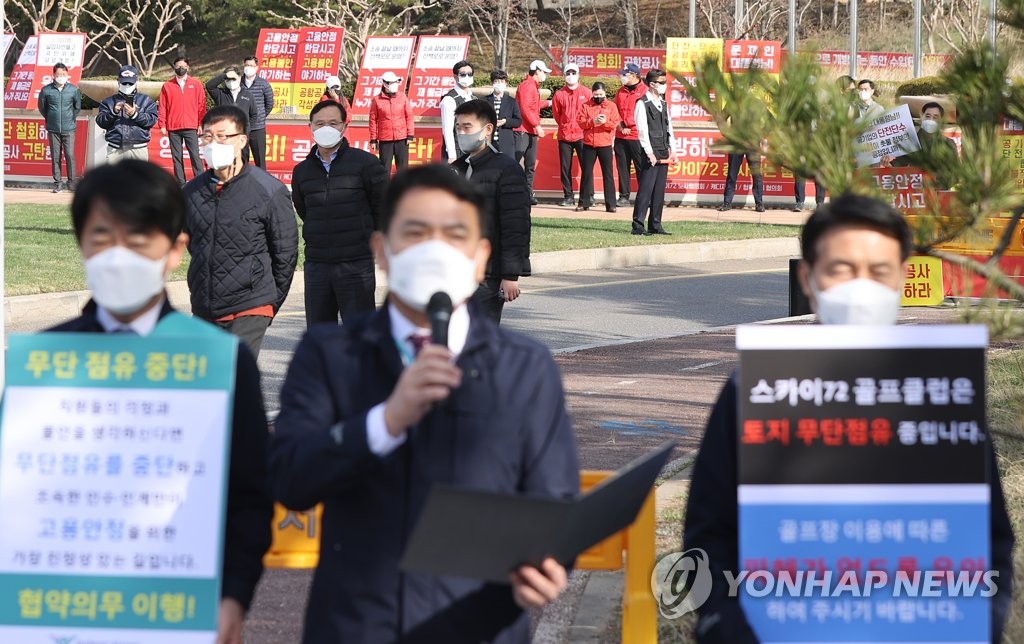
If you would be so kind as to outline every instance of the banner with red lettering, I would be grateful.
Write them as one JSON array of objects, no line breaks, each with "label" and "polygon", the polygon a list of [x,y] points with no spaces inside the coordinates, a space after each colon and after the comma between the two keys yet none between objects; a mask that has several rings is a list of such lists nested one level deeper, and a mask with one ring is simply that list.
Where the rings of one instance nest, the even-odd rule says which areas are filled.
[{"label": "banner with red lettering", "polygon": [[260,32],[256,52],[259,62],[258,75],[268,81],[273,91],[274,101],[273,113],[280,113],[283,106],[292,105],[292,87],[294,66],[299,40],[299,31],[288,29],[274,29],[262,28]]},{"label": "banner with red lettering", "polygon": [[1024,123],[1004,116],[1000,132],[1001,152],[1003,158],[1008,159],[1012,162],[1018,190],[1024,190]]},{"label": "banner with red lettering", "polygon": [[[636,64],[641,70],[641,75],[651,69],[659,68],[663,70],[662,64],[665,54],[664,49],[593,48],[570,48],[568,52],[568,58],[563,64],[573,63],[579,66],[581,76],[606,76],[612,78],[617,78],[621,70],[628,64]],[[551,47],[550,52],[553,60],[559,68],[563,67],[561,48]]]},{"label": "banner with red lettering", "polygon": [[86,33],[68,33],[47,32],[29,37],[14,68],[4,94],[4,105],[8,108],[33,109],[37,108],[39,91],[53,80],[52,66],[59,62],[67,66],[71,83],[77,85],[81,80],[86,40]]},{"label": "banner with red lettering", "polygon": [[740,73],[755,69],[771,74],[777,74],[781,72],[782,56],[782,48],[781,43],[774,41],[726,40],[724,44],[724,61],[723,70],[727,72]]},{"label": "banner with red lettering", "polygon": [[444,95],[456,84],[451,70],[455,64],[464,59],[468,51],[469,36],[420,36],[409,83],[408,94],[414,116],[440,116],[439,104]]},{"label": "banner with red lettering", "polygon": [[[52,179],[52,164],[47,131],[42,117],[25,117],[9,116],[4,119],[3,129],[4,147],[4,173],[7,179],[29,178]],[[76,168],[75,172],[78,177],[84,175],[89,125],[89,120],[81,117],[76,123],[74,152]]]},{"label": "banner with red lettering", "polygon": [[[858,52],[857,67],[859,72],[890,71],[903,71],[908,73],[912,72],[914,64],[914,57],[912,53],[898,52]],[[849,51],[835,50],[823,50],[815,53],[816,60],[821,66],[844,70],[849,70],[850,56]],[[926,75],[936,73],[952,61],[953,56],[949,54],[924,54],[922,58],[922,70]]]},{"label": "banner with red lettering", "polygon": [[416,39],[416,36],[369,36],[366,41],[358,79],[354,93],[352,104],[352,114],[368,115],[372,97],[380,92],[382,75],[387,72],[393,72],[402,79],[402,88],[407,84],[409,68]]},{"label": "banner with red lettering", "polygon": [[312,27],[300,28],[299,45],[293,75],[293,91],[292,102],[298,114],[308,114],[324,93],[327,78],[338,74],[343,52],[344,28]]}]

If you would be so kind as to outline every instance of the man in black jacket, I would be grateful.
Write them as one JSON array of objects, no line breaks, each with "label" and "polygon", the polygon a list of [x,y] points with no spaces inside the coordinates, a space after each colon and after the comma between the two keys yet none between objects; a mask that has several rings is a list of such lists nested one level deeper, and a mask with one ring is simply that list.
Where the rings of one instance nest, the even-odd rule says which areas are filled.
[{"label": "man in black jacket", "polygon": [[515,159],[515,129],[521,125],[522,118],[519,106],[515,98],[507,94],[508,74],[502,70],[493,70],[490,75],[493,90],[486,100],[490,102],[495,111],[497,118],[497,127],[491,144],[501,153]]},{"label": "man in black jacket", "polygon": [[[168,316],[180,315],[168,303],[162,280],[181,263],[188,237],[182,231],[185,215],[185,201],[174,177],[150,163],[128,159],[114,165],[102,165],[85,175],[71,205],[73,225],[93,296],[80,317],[53,328],[50,332],[150,334]],[[262,558],[271,543],[270,525],[273,509],[268,482],[267,451],[269,436],[256,361],[245,345],[238,343],[235,367],[223,561],[223,576],[218,621],[217,643],[241,644],[243,621],[263,569]],[[103,256],[112,253],[120,253],[119,269],[110,271],[111,264]],[[155,270],[145,268],[160,261]],[[204,325],[198,319],[191,324]]]},{"label": "man in black jacket", "polygon": [[343,107],[335,101],[321,101],[310,112],[310,125],[316,145],[307,158],[294,167],[292,182],[292,199],[303,226],[306,254],[304,269],[306,326],[324,322],[336,323],[353,315],[372,311],[375,307],[375,268],[370,243],[371,234],[377,229],[388,175],[377,157],[351,146],[343,136],[347,116]]},{"label": "man in black jacket", "polygon": [[257,113],[256,119],[250,119],[249,138],[249,146],[255,166],[266,169],[266,121],[274,106],[274,96],[272,88],[267,80],[257,75],[258,67],[258,59],[254,56],[247,56],[243,61],[242,88],[248,91],[256,107]]},{"label": "man in black jacket", "polygon": [[[565,405],[560,376],[547,348],[523,336],[503,330],[466,303],[483,273],[489,246],[483,235],[483,199],[467,182],[442,165],[424,165],[399,174],[391,183],[380,232],[373,238],[378,260],[388,273],[388,306],[345,326],[321,325],[310,330],[297,348],[283,388],[270,457],[275,498],[296,511],[324,502],[320,558],[308,599],[303,642],[463,644],[525,644],[530,638],[529,618],[524,609],[538,609],[556,599],[565,586],[565,568],[552,558],[510,572],[507,584],[403,571],[398,562],[434,484],[556,499],[573,498],[580,485],[575,440]],[[425,305],[437,291],[448,292],[453,304],[446,346],[425,343],[431,338]]]},{"label": "man in black jacket", "polygon": [[[241,86],[241,73],[237,66],[232,65],[225,68],[223,72],[206,82],[205,87],[215,106],[234,105],[247,114],[248,121],[246,131],[247,141],[250,134],[250,126],[259,120],[259,111],[254,98],[248,90]],[[247,163],[249,159],[249,148],[248,143],[242,152],[243,163]]]},{"label": "man in black jacket", "polygon": [[489,238],[492,250],[484,279],[473,298],[481,311],[499,324],[504,303],[516,300],[520,296],[519,277],[530,275],[530,253],[531,212],[529,187],[524,172],[514,159],[498,152],[491,144],[497,121],[495,111],[489,102],[478,99],[461,104],[455,111],[456,130],[460,148],[467,152],[453,164],[454,168],[480,190],[485,200],[485,213],[489,218]]},{"label": "man in black jacket", "polygon": [[287,297],[297,261],[299,232],[286,186],[263,170],[242,162],[242,150],[247,146],[245,113],[232,104],[210,109],[203,118],[202,156],[209,169],[184,186],[188,212],[186,229],[190,236],[188,248],[192,259],[187,273],[193,314],[216,324],[240,337],[257,357],[267,328]]},{"label": "man in black jacket", "polygon": [[138,69],[131,65],[123,65],[119,71],[118,76],[119,92],[100,102],[96,118],[97,125],[106,131],[105,137],[107,144],[107,161],[112,162],[128,158],[148,161],[148,146],[151,136],[151,129],[156,125],[158,114],[158,104],[146,94],[137,91]]},{"label": "man in black jacket", "polygon": [[[801,238],[800,286],[823,324],[893,323],[896,318],[911,247],[911,233],[901,214],[879,200],[845,194],[818,208],[806,222]],[[740,572],[738,547],[737,388],[735,375],[724,386],[710,416],[694,466],[685,518],[683,541],[687,549],[700,548],[707,552],[713,586],[705,603],[698,608],[700,615],[696,630],[697,642],[719,644],[755,644],[758,640],[747,620],[738,597],[731,596],[723,570],[735,576]],[[991,569],[999,571],[997,593],[991,599],[993,642],[1000,642],[1013,591],[1012,555],[1014,538],[1006,511],[996,462],[988,440],[991,481],[990,499]],[[854,289],[848,288],[854,280],[864,282]]]}]

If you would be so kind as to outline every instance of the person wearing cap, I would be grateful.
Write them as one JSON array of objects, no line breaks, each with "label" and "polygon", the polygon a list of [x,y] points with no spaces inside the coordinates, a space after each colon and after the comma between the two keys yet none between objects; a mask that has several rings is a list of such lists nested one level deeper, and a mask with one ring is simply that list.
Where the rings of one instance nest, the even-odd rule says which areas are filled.
[{"label": "person wearing cap", "polygon": [[175,176],[181,186],[185,186],[186,180],[182,146],[187,147],[193,172],[193,179],[203,173],[202,159],[199,147],[199,137],[202,133],[201,123],[206,113],[206,95],[202,84],[196,79],[189,76],[190,62],[185,56],[179,56],[174,59],[172,66],[175,76],[163,84],[158,103],[158,120],[157,125],[161,134],[168,137],[168,145],[170,149]]},{"label": "person wearing cap", "polygon": [[455,111],[457,107],[466,102],[474,99],[472,88],[474,80],[474,68],[468,61],[463,60],[456,63],[452,69],[456,85],[441,100],[439,105],[442,135],[444,144],[442,152],[442,160],[447,163],[452,164],[461,157],[463,152],[459,146],[456,134],[455,119]]},{"label": "person wearing cap", "polygon": [[97,125],[106,131],[105,138],[107,145],[107,161],[114,162],[128,158],[148,161],[148,146],[151,136],[151,129],[156,125],[158,116],[158,104],[146,94],[137,91],[138,71],[136,67],[131,65],[123,65],[117,74],[118,92],[100,102],[96,118]]},{"label": "person wearing cap", "polygon": [[[246,113],[250,126],[246,131],[246,135],[249,136],[251,125],[260,117],[255,101],[249,92],[241,86],[241,72],[237,66],[232,65],[225,68],[223,72],[206,82],[205,87],[215,106],[228,105],[234,105]],[[249,157],[249,149],[248,144],[242,151],[242,163],[248,163]]]},{"label": "person wearing cap", "polygon": [[345,120],[346,124],[351,120],[352,109],[350,103],[342,90],[342,82],[338,76],[329,76],[325,82],[325,89],[324,94],[320,97],[320,101],[330,100],[338,103],[342,106],[343,111],[346,116]]},{"label": "person wearing cap", "polygon": [[570,207],[575,206],[574,194],[572,182],[572,160],[574,153],[578,163],[582,163],[583,149],[583,131],[577,121],[581,109],[591,98],[592,94],[591,90],[580,84],[579,66],[574,63],[570,63],[564,66],[565,85],[555,92],[552,99],[552,113],[558,127],[557,137],[559,144],[560,177],[564,198],[560,205]]},{"label": "person wearing cap", "polygon": [[381,91],[371,99],[369,114],[369,134],[371,150],[376,151],[386,172],[390,176],[393,160],[398,173],[408,167],[408,144],[414,137],[414,122],[411,106],[402,87],[402,78],[393,72],[389,71],[384,73],[381,79]]},{"label": "person wearing cap", "polygon": [[274,97],[273,90],[268,81],[257,74],[259,62],[255,56],[247,56],[243,60],[242,88],[247,90],[255,103],[258,117],[250,122],[248,151],[252,154],[253,163],[258,167],[266,169],[266,118],[274,110]]},{"label": "person wearing cap", "polygon": [[551,105],[550,101],[541,101],[539,84],[545,81],[551,70],[542,60],[535,60],[530,63],[528,77],[517,87],[516,98],[522,117],[522,125],[515,130],[519,133],[516,143],[516,161],[524,161],[524,167],[530,192],[531,205],[538,204],[533,192],[534,177],[537,159],[538,138],[543,138],[545,133],[540,123],[540,110]]},{"label": "person wearing cap", "polygon": [[636,103],[644,97],[648,89],[641,79],[641,69],[635,64],[629,63],[620,72],[621,87],[615,95],[614,101],[622,118],[615,135],[614,154],[617,167],[619,193],[618,206],[628,207],[631,190],[630,165],[639,178],[646,156],[639,142],[639,136],[634,117]]},{"label": "person wearing cap", "polygon": [[522,119],[518,104],[515,99],[507,94],[508,73],[503,70],[495,70],[490,73],[490,78],[492,85],[492,94],[485,99],[490,102],[497,116],[497,127],[491,144],[501,153],[515,159],[516,155],[516,134],[514,130],[521,125]]}]

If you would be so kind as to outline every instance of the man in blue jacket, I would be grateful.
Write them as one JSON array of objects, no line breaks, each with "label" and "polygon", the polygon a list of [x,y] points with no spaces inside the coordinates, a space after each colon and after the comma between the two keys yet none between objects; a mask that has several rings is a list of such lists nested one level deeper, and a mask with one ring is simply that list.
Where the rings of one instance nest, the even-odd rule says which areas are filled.
[{"label": "man in blue jacket", "polygon": [[66,165],[69,191],[74,189],[76,168],[74,155],[76,120],[81,108],[81,95],[78,89],[69,82],[70,75],[65,64],[60,61],[53,66],[53,81],[41,89],[38,100],[38,108],[45,120],[52,163],[52,174],[54,183],[53,192],[58,194],[62,189],[61,161],[62,155]]},{"label": "man in blue jacket", "polygon": [[[484,272],[490,249],[485,235],[483,199],[469,183],[443,166],[428,164],[399,174],[390,184],[380,231],[373,236],[378,261],[388,274],[388,305],[350,324],[313,326],[298,347],[283,387],[271,453],[272,483],[277,499],[291,509],[305,509],[324,502],[321,553],[307,605],[303,642],[528,643],[530,619],[523,609],[541,607],[556,599],[566,584],[566,570],[553,559],[509,572],[509,585],[400,571],[401,555],[434,483],[468,489],[556,498],[573,498],[579,487],[577,452],[558,370],[545,346],[499,327],[467,304]],[[447,346],[431,344],[426,302],[439,290],[448,293],[455,307],[451,315]]]},{"label": "man in blue jacket", "polygon": [[116,162],[122,159],[131,158],[148,161],[148,146],[151,136],[151,129],[156,125],[158,114],[158,104],[146,94],[137,91],[138,69],[131,65],[123,65],[117,76],[119,92],[101,101],[96,118],[97,125],[106,131],[105,138],[107,142],[107,158],[109,162]]}]

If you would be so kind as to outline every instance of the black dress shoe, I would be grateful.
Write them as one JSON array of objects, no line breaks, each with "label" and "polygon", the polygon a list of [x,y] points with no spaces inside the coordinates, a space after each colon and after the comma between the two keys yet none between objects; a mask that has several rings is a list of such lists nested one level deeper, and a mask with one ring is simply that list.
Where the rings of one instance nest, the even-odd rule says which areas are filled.
[{"label": "black dress shoe", "polygon": [[630,204],[628,197],[620,197],[616,203],[617,206],[624,207],[628,207]]},{"label": "black dress shoe", "polygon": [[535,206],[539,204],[538,200],[535,197],[531,196],[530,201],[531,206]]},{"label": "black dress shoe", "polygon": [[589,211],[590,207],[588,206],[577,206],[575,209],[576,212],[587,211]]},{"label": "black dress shoe", "polygon": [[649,234],[654,235],[671,235],[672,233],[663,229],[659,229],[659,230],[650,231]]},{"label": "black dress shoe", "polygon": [[606,212],[611,213],[616,213],[617,211],[616,207],[614,206],[610,207],[606,207]]},{"label": "black dress shoe", "polygon": [[632,230],[632,235],[646,236],[650,236],[651,234],[644,230]]},{"label": "black dress shoe", "polygon": [[761,212],[765,212],[766,208],[763,204],[757,204],[755,207],[755,211],[760,213]]},{"label": "black dress shoe", "polygon": [[561,206],[566,207],[572,207],[576,205],[575,199],[571,198],[565,198],[560,204]]},{"label": "black dress shoe", "polygon": [[723,212],[730,211],[732,208],[731,204],[723,204],[716,209],[720,212]]}]

